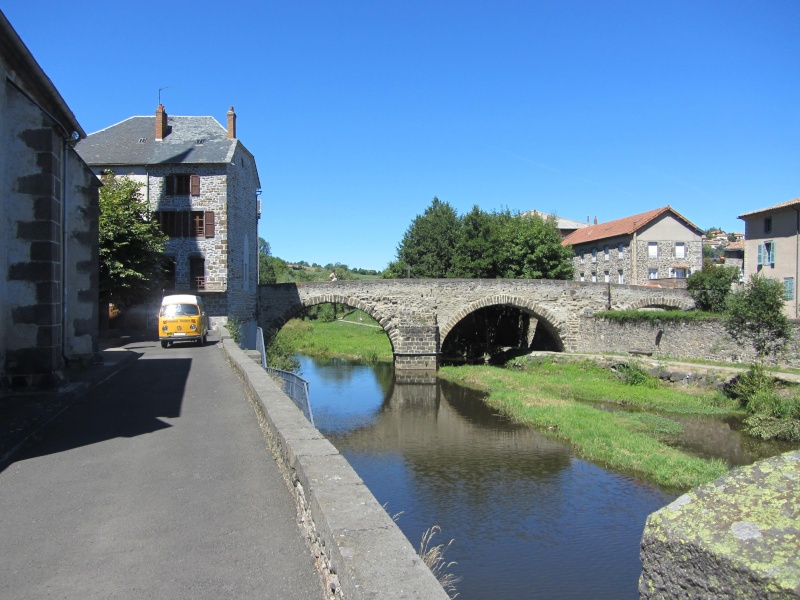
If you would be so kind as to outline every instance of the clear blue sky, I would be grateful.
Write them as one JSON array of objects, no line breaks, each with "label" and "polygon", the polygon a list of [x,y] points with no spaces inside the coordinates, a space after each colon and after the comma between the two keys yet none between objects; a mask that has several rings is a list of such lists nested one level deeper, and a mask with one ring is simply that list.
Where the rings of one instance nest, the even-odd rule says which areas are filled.
[{"label": "clear blue sky", "polygon": [[397,246],[411,222],[437,196],[463,214],[477,204],[483,209],[539,210],[578,220],[611,220],[669,204],[701,228],[719,226],[728,231],[744,231],[736,215],[800,197],[800,0],[549,0],[545,1],[329,0],[224,2],[4,0],[1,8],[89,134],[134,115],[154,115],[160,87],[168,114],[213,116],[224,125],[228,106],[236,107],[238,136],[256,158],[263,190],[259,234],[271,243],[273,254],[290,261],[339,262],[355,267],[382,269],[395,258]]}]

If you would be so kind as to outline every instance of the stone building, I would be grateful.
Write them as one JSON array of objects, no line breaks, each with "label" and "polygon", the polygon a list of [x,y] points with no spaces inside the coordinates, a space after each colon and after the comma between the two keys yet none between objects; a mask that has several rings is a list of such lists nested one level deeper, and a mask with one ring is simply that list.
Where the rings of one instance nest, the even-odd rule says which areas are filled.
[{"label": "stone building", "polygon": [[73,148],[73,143],[85,134],[68,106],[4,15],[0,12],[0,188],[0,272],[0,387],[55,386],[63,382],[65,367],[90,361],[98,348],[98,181]]},{"label": "stone building", "polygon": [[643,285],[658,285],[664,287],[680,287],[691,273],[701,269],[703,264],[702,233],[696,226],[670,207],[661,208],[616,220],[592,225],[575,230],[562,241],[562,245],[571,245],[574,250],[574,279],[580,281]]},{"label": "stone building", "polygon": [[106,171],[141,182],[154,215],[169,238],[165,254],[170,261],[164,293],[195,293],[203,297],[213,326],[232,317],[244,323],[255,323],[258,261],[257,255],[260,184],[254,157],[237,138],[235,113],[232,107],[228,112],[226,128],[211,116],[169,116],[160,104],[153,117],[135,116],[90,135],[76,146],[77,151],[99,176]]},{"label": "stone building", "polygon": [[744,214],[737,217],[745,221],[745,237],[744,270],[746,279],[757,273],[776,279],[783,283],[785,291],[785,300],[784,311],[789,318],[798,319],[798,309],[796,283],[800,277],[800,197],[777,205]]}]

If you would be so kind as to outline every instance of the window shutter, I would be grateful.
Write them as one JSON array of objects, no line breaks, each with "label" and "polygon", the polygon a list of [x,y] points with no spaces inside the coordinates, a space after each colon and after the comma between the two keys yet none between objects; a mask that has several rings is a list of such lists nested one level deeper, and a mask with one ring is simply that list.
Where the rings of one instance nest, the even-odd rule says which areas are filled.
[{"label": "window shutter", "polygon": [[764,264],[763,261],[763,251],[764,249],[763,244],[758,244],[757,251],[757,265],[760,266]]},{"label": "window shutter", "polygon": [[195,196],[200,196],[200,176],[195,174],[190,176],[190,195]]},{"label": "window shutter", "polygon": [[214,211],[209,211],[205,213],[204,217],[205,229],[205,238],[215,238],[215,228]]}]

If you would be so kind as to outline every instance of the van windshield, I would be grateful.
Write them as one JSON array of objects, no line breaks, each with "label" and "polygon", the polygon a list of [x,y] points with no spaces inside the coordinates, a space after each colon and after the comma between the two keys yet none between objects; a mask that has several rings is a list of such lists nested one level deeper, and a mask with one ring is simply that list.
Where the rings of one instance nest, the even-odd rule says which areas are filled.
[{"label": "van windshield", "polygon": [[199,309],[197,305],[189,304],[169,304],[161,307],[160,315],[161,317],[190,316],[194,316],[199,315]]}]

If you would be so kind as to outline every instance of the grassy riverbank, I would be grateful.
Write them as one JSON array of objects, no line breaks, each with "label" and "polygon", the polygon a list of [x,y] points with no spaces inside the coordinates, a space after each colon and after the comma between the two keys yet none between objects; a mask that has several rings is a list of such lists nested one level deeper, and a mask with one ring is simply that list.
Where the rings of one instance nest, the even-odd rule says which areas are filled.
[{"label": "grassy riverbank", "polygon": [[332,321],[292,319],[280,331],[279,336],[287,340],[297,352],[314,356],[324,356],[333,355],[363,360],[367,362],[391,361],[393,357],[391,344],[385,332],[372,318],[360,311],[352,311],[342,318]]},{"label": "grassy riverbank", "polygon": [[[679,424],[657,413],[712,414],[734,412],[734,403],[718,393],[696,388],[651,387],[628,385],[612,372],[588,363],[557,364],[547,360],[536,362],[521,370],[479,366],[445,367],[440,370],[440,377],[489,392],[487,403],[516,422],[532,426],[570,445],[576,455],[614,471],[635,475],[667,487],[684,490],[712,480],[727,472],[724,461],[696,458],[664,442],[679,431]],[[637,412],[603,410],[599,403],[643,409]]]},{"label": "grassy riverbank", "polygon": [[[614,373],[588,363],[559,364],[545,360],[527,364],[528,368],[518,369],[477,366],[445,367],[440,370],[440,377],[489,392],[487,403],[515,421],[529,425],[570,445],[576,455],[614,471],[631,474],[670,488],[685,489],[713,480],[728,471],[723,461],[696,458],[665,443],[679,432],[679,424],[663,415],[670,413],[697,414],[721,414],[735,412],[737,403],[705,388],[659,386],[655,387],[627,385]],[[326,322],[320,319],[312,321],[293,320],[286,324],[279,335],[287,340],[299,353],[321,356],[342,356],[369,361],[392,360],[392,347],[384,331],[366,314],[356,311],[348,314],[345,319]],[[602,410],[599,403],[621,407],[635,407],[639,412]]]}]

